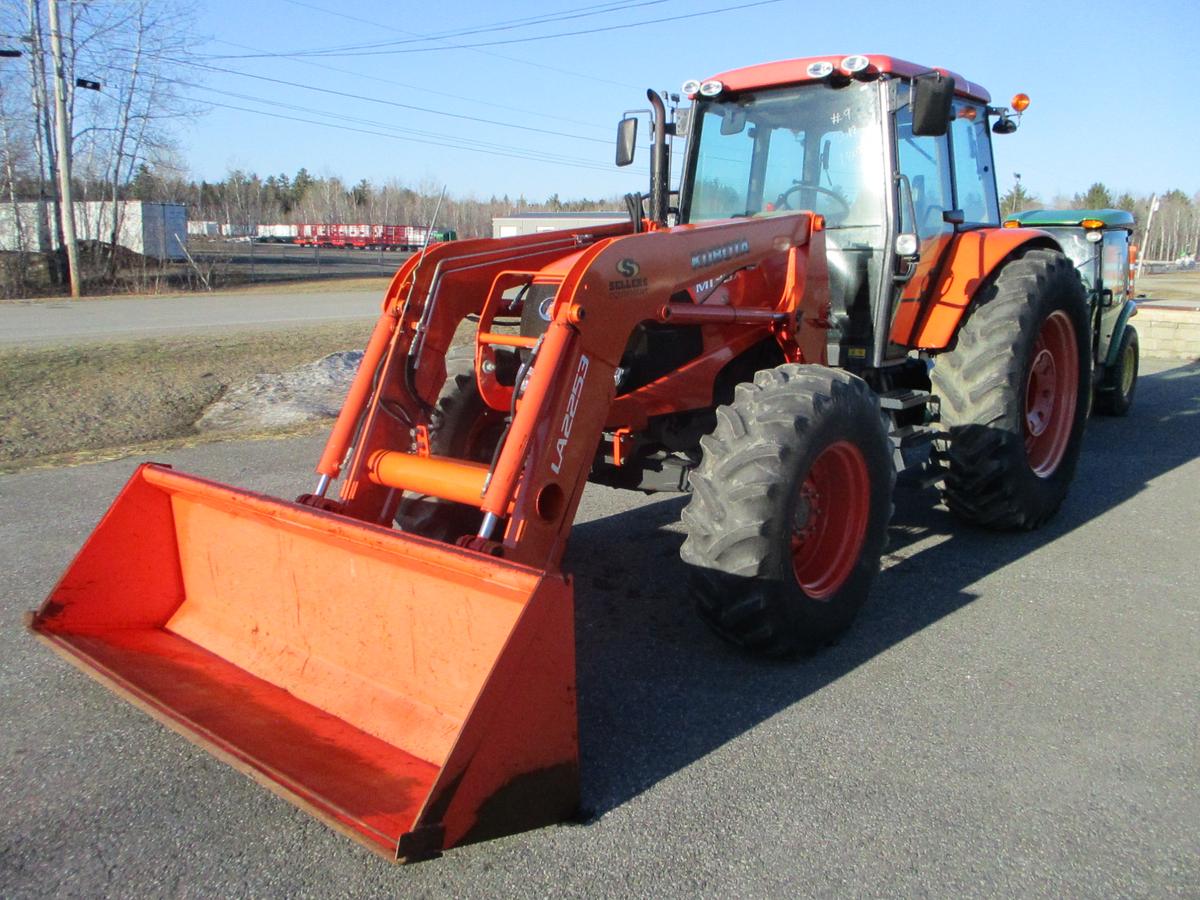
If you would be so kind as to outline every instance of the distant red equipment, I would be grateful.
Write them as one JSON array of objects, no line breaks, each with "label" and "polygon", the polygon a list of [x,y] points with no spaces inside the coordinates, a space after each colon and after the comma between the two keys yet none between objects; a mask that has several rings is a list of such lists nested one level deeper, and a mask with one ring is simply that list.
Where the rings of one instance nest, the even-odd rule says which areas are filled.
[{"label": "distant red equipment", "polygon": [[431,230],[424,226],[402,225],[322,223],[302,223],[297,226],[297,234],[293,242],[298,245],[334,248],[349,248],[414,251],[428,244],[457,239],[454,230],[442,229]]}]

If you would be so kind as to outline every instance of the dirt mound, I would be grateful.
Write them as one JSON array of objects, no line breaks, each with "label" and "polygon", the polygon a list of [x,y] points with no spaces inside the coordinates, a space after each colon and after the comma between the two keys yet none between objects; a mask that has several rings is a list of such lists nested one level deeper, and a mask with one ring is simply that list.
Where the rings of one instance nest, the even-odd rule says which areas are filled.
[{"label": "dirt mound", "polygon": [[311,363],[277,374],[260,374],[231,389],[206,409],[194,425],[199,431],[254,430],[296,426],[314,420],[336,416],[363,355],[362,351],[344,351],[331,354]]}]

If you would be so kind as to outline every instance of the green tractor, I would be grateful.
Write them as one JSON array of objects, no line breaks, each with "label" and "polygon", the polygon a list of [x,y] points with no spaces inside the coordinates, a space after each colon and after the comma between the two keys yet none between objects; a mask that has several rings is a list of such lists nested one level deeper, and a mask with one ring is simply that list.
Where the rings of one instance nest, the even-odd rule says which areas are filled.
[{"label": "green tractor", "polygon": [[1049,232],[1057,239],[1066,255],[1074,262],[1088,293],[1093,327],[1092,340],[1095,391],[1094,410],[1100,414],[1125,416],[1131,407],[1138,374],[1139,356],[1137,331],[1128,321],[1136,313],[1132,268],[1137,248],[1130,244],[1135,222],[1132,213],[1114,209],[1086,209],[1082,210],[1030,210],[1012,215],[1004,223],[1005,227],[1032,227]]}]

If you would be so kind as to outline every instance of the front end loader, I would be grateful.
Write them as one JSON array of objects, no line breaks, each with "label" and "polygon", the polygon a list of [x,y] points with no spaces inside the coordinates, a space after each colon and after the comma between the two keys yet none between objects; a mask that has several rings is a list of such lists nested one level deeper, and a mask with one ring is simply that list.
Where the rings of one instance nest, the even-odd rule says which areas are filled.
[{"label": "front end loader", "polygon": [[[570,817],[579,799],[572,590],[560,564],[585,483],[690,494],[683,555],[698,610],[719,636],[753,653],[786,657],[818,650],[848,628],[879,570],[896,470],[918,466],[945,484],[946,503],[967,521],[1003,528],[1034,528],[1062,503],[1078,451],[1087,385],[1086,307],[1075,271],[1044,231],[999,228],[987,126],[1012,131],[1014,120],[974,84],[888,56],[769,63],[684,86],[695,102],[686,124],[651,93],[654,152],[650,197],[629,196],[630,222],[511,238],[435,244],[407,261],[394,276],[358,372],[317,467],[317,488],[293,501],[277,500],[148,464],[139,468],[31,621],[33,631],[81,668],[252,777],[380,852],[403,861]],[[671,204],[666,149],[671,132],[689,138],[678,207]],[[618,162],[631,159],[637,125],[622,124]]]}]

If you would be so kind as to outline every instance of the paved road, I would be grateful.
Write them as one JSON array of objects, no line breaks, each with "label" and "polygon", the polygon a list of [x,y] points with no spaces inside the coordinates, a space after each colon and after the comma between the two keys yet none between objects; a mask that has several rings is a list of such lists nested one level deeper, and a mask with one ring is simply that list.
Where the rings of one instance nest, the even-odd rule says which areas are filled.
[{"label": "paved road", "polygon": [[219,330],[269,329],[377,317],[382,299],[382,291],[339,291],[331,287],[330,292],[219,293],[140,298],[89,299],[84,301],[50,300],[0,304],[0,345],[40,345],[90,340],[113,340],[198,334]]},{"label": "paved road", "polygon": [[[1200,498],[1200,366],[1169,369],[1149,362],[1130,419],[1093,421],[1073,493],[1058,518],[1036,534],[996,535],[956,527],[926,490],[899,487],[889,557],[867,609],[843,642],[802,665],[766,665],[745,659],[718,643],[696,622],[681,586],[679,498],[651,499],[589,487],[567,563],[576,573],[584,801],[595,815],[587,824],[549,828],[462,849],[420,866],[394,868],[229,769],[90,681],[20,631],[20,613],[38,603],[135,464],[128,460],[0,477],[0,830],[1,896],[649,896],[1197,896],[1200,892],[1200,669],[1200,592],[1196,589]],[[164,455],[181,469],[284,496],[308,488],[319,439],[211,445]]]},{"label": "paved road", "polygon": [[408,252],[385,252],[338,248],[310,248],[291,245],[250,243],[243,241],[189,241],[189,250],[201,265],[212,265],[219,272],[251,280],[304,276],[318,277],[334,274],[341,276],[389,276],[412,254]]}]

